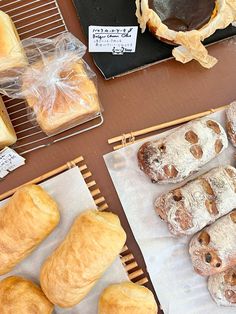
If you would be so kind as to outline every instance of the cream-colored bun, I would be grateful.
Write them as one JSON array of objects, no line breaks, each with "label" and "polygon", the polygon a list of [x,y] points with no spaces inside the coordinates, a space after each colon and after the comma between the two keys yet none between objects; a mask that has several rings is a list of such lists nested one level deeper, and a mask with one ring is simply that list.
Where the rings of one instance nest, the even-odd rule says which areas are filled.
[{"label": "cream-colored bun", "polygon": [[[26,99],[29,106],[34,110],[38,124],[46,134],[53,134],[73,126],[81,123],[94,116],[100,112],[100,105],[98,97],[98,93],[94,83],[88,76],[86,71],[85,64],[82,60],[79,61],[67,62],[64,68],[61,64],[61,70],[58,76],[59,83],[58,83],[51,87],[52,91],[51,95],[45,92],[46,82],[44,86],[37,86],[37,91],[32,90],[31,95],[27,90],[33,85],[39,83],[35,81],[36,74],[43,75],[46,68],[51,66],[51,58],[43,61],[39,61],[31,65],[25,74],[24,77],[23,91],[27,91]],[[63,84],[63,86],[60,86],[60,79]]]},{"label": "cream-colored bun", "polygon": [[7,14],[0,10],[0,71],[8,70],[14,67],[18,67],[25,66],[27,63],[25,54],[22,46],[20,40],[19,36],[15,27],[11,19]]},{"label": "cream-colored bun", "polygon": [[17,190],[16,192],[5,206],[0,209],[0,275],[4,274],[10,271],[20,262],[30,254],[52,231],[58,224],[60,217],[56,202],[40,187],[35,185],[27,185]]},{"label": "cream-colored bun", "polygon": [[101,295],[99,301],[99,307],[98,314],[157,314],[158,308],[154,296],[150,290],[142,286],[140,286],[131,282],[122,282],[124,283],[116,284],[112,285],[105,289]]},{"label": "cream-colored bun", "polygon": [[1,96],[0,97],[0,149],[4,148],[5,146],[9,146],[15,143],[17,139],[16,134],[9,117]]},{"label": "cream-colored bun", "polygon": [[108,212],[86,211],[79,216],[74,222],[67,236],[61,244],[45,262],[41,270],[40,281],[42,289],[51,302],[62,307],[71,307],[79,303],[89,292],[106,270],[113,262],[120,252],[126,240],[126,235],[120,223],[118,216]]},{"label": "cream-colored bun", "polygon": [[9,277],[5,279],[0,282],[0,313],[3,314],[51,314],[54,308],[53,304],[49,301],[38,286],[30,281],[25,279],[21,277],[13,276],[15,277]]}]

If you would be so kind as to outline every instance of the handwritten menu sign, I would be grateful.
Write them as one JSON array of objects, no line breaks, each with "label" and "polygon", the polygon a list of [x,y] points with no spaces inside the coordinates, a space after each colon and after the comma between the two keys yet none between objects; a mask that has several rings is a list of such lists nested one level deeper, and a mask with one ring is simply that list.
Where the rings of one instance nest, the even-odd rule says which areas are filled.
[{"label": "handwritten menu sign", "polygon": [[136,26],[117,27],[109,26],[89,26],[89,52],[108,52],[117,55],[122,55],[125,53],[131,53],[135,52],[136,48],[137,35],[138,31],[138,27]]},{"label": "handwritten menu sign", "polygon": [[2,179],[12,171],[21,166],[25,164],[25,158],[24,158],[16,153],[14,150],[8,147],[7,147],[0,151],[0,178]]}]

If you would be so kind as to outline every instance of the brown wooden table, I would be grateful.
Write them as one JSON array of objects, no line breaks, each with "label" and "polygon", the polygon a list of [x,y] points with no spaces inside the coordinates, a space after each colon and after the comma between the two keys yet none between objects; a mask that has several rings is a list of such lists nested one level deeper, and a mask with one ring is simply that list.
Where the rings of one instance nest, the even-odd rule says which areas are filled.
[{"label": "brown wooden table", "polygon": [[[101,101],[103,105],[105,122],[101,127],[43,149],[30,153],[26,157],[27,161],[25,166],[20,168],[10,175],[0,183],[0,194],[55,168],[78,156],[83,155],[111,209],[119,215],[128,234],[128,244],[140,265],[145,269],[143,259],[138,247],[135,242],[116,193],[103,160],[103,155],[111,151],[112,147],[108,145],[107,139],[118,135],[182,117],[226,104],[236,98],[236,39],[234,45],[229,46],[227,42],[217,44],[209,48],[210,52],[219,59],[219,63],[212,70],[206,70],[202,68],[195,62],[183,65],[173,60],[159,64],[143,70],[106,82],[93,63],[91,57],[87,53],[86,60],[98,76],[98,83]],[[65,20],[70,31],[86,44],[86,40],[83,34],[73,4],[71,0],[58,0]]]}]

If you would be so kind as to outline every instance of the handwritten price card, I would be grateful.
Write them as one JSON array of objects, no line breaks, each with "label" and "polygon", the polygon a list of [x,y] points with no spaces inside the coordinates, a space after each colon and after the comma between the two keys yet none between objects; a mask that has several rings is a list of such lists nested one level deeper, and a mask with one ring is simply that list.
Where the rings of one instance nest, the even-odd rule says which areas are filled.
[{"label": "handwritten price card", "polygon": [[19,155],[12,149],[8,147],[7,147],[0,151],[0,177],[1,179],[5,177],[8,173],[25,164],[25,159]]},{"label": "handwritten price card", "polygon": [[89,52],[109,52],[116,55],[122,55],[125,53],[131,53],[135,52],[136,48],[137,35],[138,31],[138,27],[136,26],[121,27],[105,26],[89,26]]}]

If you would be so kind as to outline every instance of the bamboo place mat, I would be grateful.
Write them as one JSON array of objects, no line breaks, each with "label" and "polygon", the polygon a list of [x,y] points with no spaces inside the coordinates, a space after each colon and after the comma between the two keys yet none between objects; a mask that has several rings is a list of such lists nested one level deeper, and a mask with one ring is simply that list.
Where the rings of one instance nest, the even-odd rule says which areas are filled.
[{"label": "bamboo place mat", "polygon": [[117,150],[121,148],[125,147],[139,141],[148,136],[150,136],[150,132],[151,133],[171,127],[200,118],[225,109],[229,106],[227,105],[199,113],[184,117],[175,120],[150,127],[141,130],[133,131],[129,133],[124,134],[108,139],[108,144],[115,144],[115,146],[113,146],[113,150]]},{"label": "bamboo place mat", "polygon": [[[69,161],[63,165],[28,182],[22,185],[31,184],[38,184],[63,172],[74,167],[78,166],[97,207],[101,211],[109,209],[108,205],[105,199],[102,195],[100,189],[99,189],[95,180],[93,180],[92,174],[89,170],[82,156],[79,157],[71,161]],[[130,280],[138,284],[143,285],[148,282],[148,278],[145,276],[144,272],[138,265],[133,254],[130,251],[127,245],[125,245],[122,250],[120,256],[123,265],[127,273]],[[0,195],[0,201],[8,197],[12,196],[15,192],[20,187],[15,188]]]},{"label": "bamboo place mat", "polygon": [[[67,27],[57,2],[57,0],[0,0],[0,9],[9,15],[12,19],[15,25],[21,40],[28,38],[38,37],[41,38],[52,38],[68,31]],[[3,96],[3,100],[17,135],[18,141],[13,147],[19,154],[23,155],[29,152],[52,144],[66,139],[99,126],[103,123],[103,118],[102,114],[99,114],[94,118],[89,121],[71,129],[54,136],[48,136],[43,132],[36,122],[35,118],[32,117],[27,105],[24,100],[13,99]]]}]

